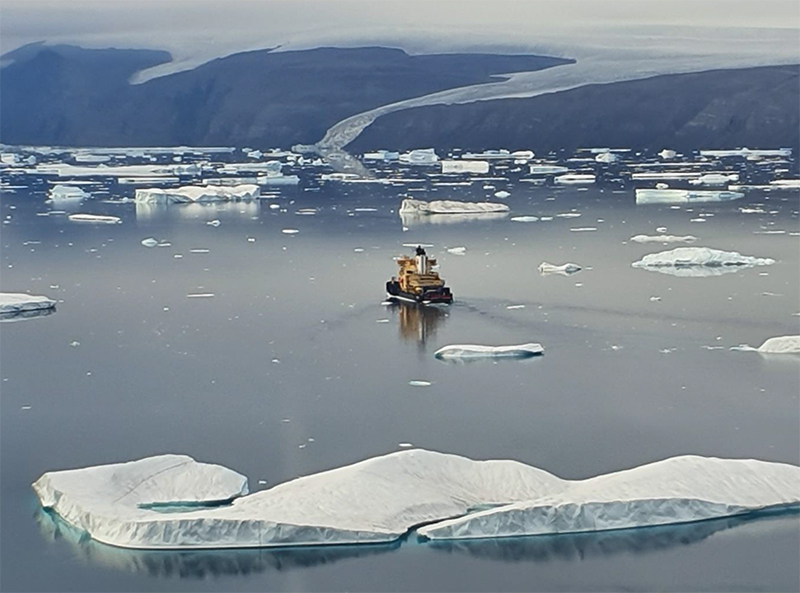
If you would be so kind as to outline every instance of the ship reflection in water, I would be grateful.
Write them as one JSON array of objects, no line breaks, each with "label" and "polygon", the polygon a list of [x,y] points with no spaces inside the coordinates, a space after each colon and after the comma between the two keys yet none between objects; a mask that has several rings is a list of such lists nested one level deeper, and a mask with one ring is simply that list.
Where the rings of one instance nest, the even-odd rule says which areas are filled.
[{"label": "ship reflection in water", "polygon": [[403,340],[417,342],[421,348],[430,339],[435,337],[437,329],[450,316],[445,307],[433,305],[421,305],[399,302],[392,305],[390,309],[397,316],[399,324],[399,334]]}]

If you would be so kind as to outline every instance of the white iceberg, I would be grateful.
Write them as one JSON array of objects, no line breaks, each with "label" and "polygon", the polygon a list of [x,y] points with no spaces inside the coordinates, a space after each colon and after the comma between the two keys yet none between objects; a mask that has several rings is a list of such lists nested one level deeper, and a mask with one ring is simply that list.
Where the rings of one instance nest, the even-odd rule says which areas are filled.
[{"label": "white iceberg", "polygon": [[535,222],[539,220],[539,218],[535,216],[527,215],[523,215],[525,216],[520,216],[512,217],[508,220],[515,222]]},{"label": "white iceberg", "polygon": [[465,202],[449,200],[437,200],[428,202],[407,198],[402,201],[399,214],[477,214],[507,212],[511,209],[505,204],[485,202]]},{"label": "white iceberg", "polygon": [[230,187],[222,186],[187,186],[170,189],[155,188],[143,189],[137,189],[135,193],[135,203],[195,203],[229,201],[241,201],[257,199],[260,195],[260,186],[251,184],[244,184]]},{"label": "white iceberg", "polygon": [[442,347],[433,354],[437,358],[447,360],[457,360],[491,358],[526,358],[542,354],[544,349],[540,343],[527,343],[518,345],[502,346],[466,345],[450,345]]},{"label": "white iceberg", "polygon": [[401,162],[416,165],[429,165],[438,162],[439,158],[432,147],[427,149],[418,149],[399,155],[399,161]]},{"label": "white iceberg", "polygon": [[494,193],[494,197],[501,198],[499,199],[504,199],[510,197],[510,192],[503,190],[501,190]]},{"label": "white iceberg", "polygon": [[665,235],[666,234],[651,236],[642,234],[631,237],[630,241],[637,243],[692,243],[696,241],[697,237],[690,235],[685,236]]},{"label": "white iceberg", "polygon": [[249,495],[245,477],[224,467],[196,462],[187,456],[163,455],[134,462],[46,473],[32,485],[43,506],[56,512],[68,523],[102,542],[126,548],[159,549],[191,549],[373,543],[394,541],[420,525],[419,534],[432,539],[502,536],[601,530],[678,523],[742,514],[758,510],[796,507],[800,502],[800,466],[752,460],[729,460],[689,456],[673,458],[628,470],[579,481],[564,480],[543,470],[514,461],[502,460],[476,461],[458,456],[416,449],[408,449],[304,477]]},{"label": "white iceberg", "polygon": [[708,173],[694,179],[689,180],[689,184],[694,185],[717,186],[721,186],[733,181],[738,181],[739,175],[735,173],[728,174],[718,173]]},{"label": "white iceberg", "polygon": [[609,163],[613,163],[619,160],[619,156],[612,152],[608,151],[606,152],[602,152],[596,155],[594,160],[597,162],[609,164]]},{"label": "white iceberg", "polygon": [[704,276],[715,275],[747,267],[772,265],[776,261],[770,258],[761,258],[743,255],[737,252],[731,252],[703,247],[680,247],[672,250],[648,254],[638,261],[631,264],[635,267],[658,271],[672,275],[693,276]]},{"label": "white iceberg", "polygon": [[596,179],[595,175],[591,174],[576,174],[568,173],[568,174],[557,176],[554,180],[556,184],[574,185],[591,184],[595,183]]},{"label": "white iceberg", "polygon": [[455,255],[465,255],[467,250],[466,251],[466,247],[462,246],[457,246],[459,247],[455,247],[449,248],[448,247],[447,252]]},{"label": "white iceberg", "polygon": [[556,265],[546,262],[542,262],[538,268],[540,274],[545,275],[553,274],[570,275],[578,272],[582,269],[579,265],[572,263],[566,263],[562,265]]},{"label": "white iceberg", "polygon": [[425,526],[417,530],[420,536],[430,539],[458,539],[588,532],[683,523],[744,514],[759,510],[795,507],[800,503],[800,468],[792,465],[747,459],[739,460],[681,456],[627,470],[578,481],[565,481],[566,487],[558,493],[535,500],[516,503]]},{"label": "white iceberg", "polygon": [[24,293],[10,293],[0,292],[0,315],[5,315],[9,316],[30,311],[36,311],[40,310],[51,309],[56,306],[56,301],[44,296],[26,294]]},{"label": "white iceberg", "polygon": [[69,214],[68,219],[75,222],[83,222],[103,224],[120,224],[122,221],[120,217],[112,216],[88,214],[86,213]]},{"label": "white iceberg", "polygon": [[663,149],[663,150],[658,153],[658,154],[662,159],[667,160],[675,158],[677,155],[676,151],[669,149]]},{"label": "white iceberg", "polygon": [[90,197],[90,194],[86,192],[80,187],[57,184],[49,190],[49,199],[54,202],[71,201],[79,201]]},{"label": "white iceberg", "polygon": [[800,336],[781,336],[767,339],[760,347],[756,348],[746,345],[737,346],[730,349],[741,351],[753,351],[765,354],[800,354]]},{"label": "white iceberg", "polygon": [[742,192],[710,190],[658,189],[638,188],[636,191],[636,204],[683,204],[707,202],[715,202],[728,201],[742,198],[745,195]]}]

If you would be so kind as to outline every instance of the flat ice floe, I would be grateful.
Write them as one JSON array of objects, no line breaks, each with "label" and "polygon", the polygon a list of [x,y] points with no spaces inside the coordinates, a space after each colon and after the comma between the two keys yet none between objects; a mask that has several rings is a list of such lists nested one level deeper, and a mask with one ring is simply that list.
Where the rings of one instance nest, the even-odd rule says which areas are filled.
[{"label": "flat ice floe", "polygon": [[646,255],[640,260],[631,264],[634,267],[646,269],[679,276],[705,276],[716,275],[746,267],[772,265],[776,261],[770,258],[761,258],[743,255],[737,252],[730,252],[703,247],[682,247]]},{"label": "flat ice floe", "polygon": [[401,214],[479,214],[490,213],[507,212],[511,209],[505,204],[485,202],[467,202],[448,200],[438,200],[427,202],[409,198],[403,200],[399,212]]},{"label": "flat ice floe", "polygon": [[740,192],[717,190],[694,190],[672,189],[644,189],[640,188],[636,190],[636,203],[640,205],[643,204],[684,204],[695,203],[728,201],[743,198],[744,194]]},{"label": "flat ice floe", "polygon": [[553,274],[570,275],[578,272],[582,269],[579,265],[572,263],[567,263],[560,265],[556,265],[546,262],[542,262],[538,268],[540,274],[545,275]]},{"label": "flat ice floe", "polygon": [[638,235],[631,237],[630,241],[637,243],[692,243],[696,241],[697,237],[690,235],[684,236],[666,235],[665,234],[652,236],[644,235]]},{"label": "flat ice floe", "polygon": [[436,358],[448,360],[461,360],[487,358],[526,358],[542,354],[544,349],[540,343],[527,343],[526,344],[503,346],[495,346],[473,345],[469,344],[461,345],[450,345],[442,347],[433,354]]},{"label": "flat ice floe", "polygon": [[758,510],[797,507],[800,503],[800,466],[752,460],[729,460],[688,456],[669,459],[628,470],[579,481],[564,480],[541,469],[508,460],[477,461],[454,455],[414,449],[401,451],[300,478],[248,495],[247,479],[227,467],[199,463],[187,456],[163,455],[126,463],[46,473],[32,485],[43,507],[51,508],[70,524],[102,542],[126,548],[183,549],[372,543],[393,541],[422,524],[419,534],[430,539],[474,538],[589,531],[678,523],[743,514]]},{"label": "flat ice floe", "polygon": [[135,202],[140,203],[188,203],[254,200],[260,196],[260,186],[251,184],[244,184],[230,187],[222,186],[187,186],[171,189],[154,188],[142,189],[137,189],[135,193]]},{"label": "flat ice floe", "polygon": [[31,311],[37,311],[51,309],[56,306],[56,301],[44,296],[33,295],[22,293],[10,293],[0,292],[0,315],[5,316],[12,316]]},{"label": "flat ice floe", "polygon": [[123,222],[120,217],[112,216],[88,214],[84,213],[76,213],[68,216],[68,220],[76,222],[82,222],[102,224],[119,224]]}]

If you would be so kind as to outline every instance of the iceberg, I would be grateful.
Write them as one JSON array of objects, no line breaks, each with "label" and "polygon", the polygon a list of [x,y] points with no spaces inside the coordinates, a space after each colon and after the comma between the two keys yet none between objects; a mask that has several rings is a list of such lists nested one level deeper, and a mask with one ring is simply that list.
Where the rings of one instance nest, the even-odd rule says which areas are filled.
[{"label": "iceberg", "polygon": [[631,237],[630,241],[637,243],[692,243],[696,241],[697,237],[690,235],[685,236],[665,235],[657,235],[653,236],[643,235],[642,234]]},{"label": "iceberg", "polygon": [[728,191],[704,190],[660,189],[646,189],[638,188],[636,191],[636,204],[679,204],[728,201],[743,198],[744,194],[740,192]]},{"label": "iceberg", "polygon": [[91,196],[80,187],[58,184],[50,189],[49,195],[49,199],[54,202],[69,201],[79,201]]},{"label": "iceberg", "polygon": [[718,173],[708,173],[694,179],[689,180],[689,184],[694,185],[717,186],[721,186],[733,181],[739,181],[739,175],[735,173],[726,174]]},{"label": "iceberg", "polygon": [[676,157],[677,155],[676,151],[669,149],[664,149],[657,154],[664,160],[668,160]]},{"label": "iceberg", "polygon": [[530,164],[529,167],[529,173],[533,175],[547,175],[565,173],[570,170],[566,167],[556,165],[536,164]]},{"label": "iceberg", "polygon": [[439,161],[439,158],[432,147],[427,149],[418,149],[399,155],[399,162],[417,165],[428,165],[433,164]]},{"label": "iceberg", "polygon": [[277,186],[284,185],[298,185],[300,180],[299,176],[295,175],[285,175],[282,174],[278,175],[257,176],[257,183],[260,185]]},{"label": "iceberg", "polygon": [[538,355],[543,354],[543,348],[541,344],[537,343],[528,343],[519,345],[503,346],[463,345],[450,345],[442,347],[433,354],[436,358],[444,360],[470,360],[488,358],[527,358]]},{"label": "iceberg", "polygon": [[259,185],[245,184],[231,187],[221,186],[187,186],[171,189],[152,188],[146,189],[137,189],[135,193],[135,203],[146,203],[150,204],[157,203],[185,203],[214,202],[238,200],[252,200],[260,197],[260,189]]},{"label": "iceberg", "polygon": [[466,247],[462,246],[458,246],[458,247],[447,248],[447,252],[455,255],[465,255],[466,253]]},{"label": "iceberg", "polygon": [[633,267],[642,268],[680,276],[706,276],[715,275],[747,267],[772,265],[776,261],[770,258],[761,258],[743,255],[737,252],[730,252],[703,247],[680,247],[672,250],[648,254],[638,261],[631,263]]},{"label": "iceberg", "polygon": [[566,263],[562,265],[556,265],[546,262],[542,262],[538,268],[540,274],[545,275],[553,274],[570,275],[578,272],[582,269],[579,265],[572,263]]},{"label": "iceberg", "polygon": [[444,174],[455,174],[466,173],[485,174],[489,172],[489,164],[487,161],[471,160],[441,160],[441,172]]},{"label": "iceberg", "polygon": [[44,296],[26,294],[24,293],[12,293],[0,292],[0,316],[10,316],[31,311],[37,311],[56,308],[56,301]]},{"label": "iceberg", "polygon": [[800,179],[782,179],[770,181],[770,185],[775,187],[782,188],[800,188]]},{"label": "iceberg", "polygon": [[800,468],[792,465],[747,459],[722,459],[693,456],[681,456],[618,472],[578,481],[564,481],[569,485],[559,493],[537,500],[515,503],[422,527],[417,531],[420,536],[431,540],[535,535],[613,530],[650,526],[677,524],[745,514],[764,509],[792,508],[800,505]]},{"label": "iceberg", "polygon": [[501,198],[499,199],[504,199],[510,197],[511,194],[507,191],[503,190],[501,190],[494,193],[494,197]]},{"label": "iceberg", "polygon": [[745,514],[759,510],[793,508],[800,504],[800,467],[774,462],[683,456],[584,480],[565,480],[539,468],[508,460],[476,461],[460,456],[407,448],[400,451],[289,481],[249,495],[246,477],[219,465],[200,463],[185,455],[162,455],[131,462],[44,473],[32,486],[43,507],[51,509],[69,524],[101,542],[125,548],[154,549],[196,549],[378,543],[395,541],[417,527],[420,536],[430,539],[476,538],[603,530],[680,523]]},{"label": "iceberg", "polygon": [[608,151],[606,152],[602,152],[596,155],[594,160],[600,163],[604,163],[608,164],[613,163],[619,160],[619,156],[612,152]]},{"label": "iceberg", "polygon": [[574,185],[587,184],[591,184],[595,183],[596,179],[595,175],[591,174],[566,174],[554,178],[556,184]]},{"label": "iceberg", "polygon": [[525,215],[521,216],[511,217],[510,220],[514,222],[535,222],[539,220],[539,218],[535,216],[528,215]]},{"label": "iceberg", "polygon": [[756,348],[746,345],[732,347],[731,350],[746,351],[753,351],[765,354],[800,354],[800,336],[781,336],[767,339],[760,347]]},{"label": "iceberg", "polygon": [[507,212],[511,209],[505,204],[485,202],[465,202],[449,200],[440,200],[427,202],[408,198],[402,201],[399,213],[402,214],[477,214]]}]

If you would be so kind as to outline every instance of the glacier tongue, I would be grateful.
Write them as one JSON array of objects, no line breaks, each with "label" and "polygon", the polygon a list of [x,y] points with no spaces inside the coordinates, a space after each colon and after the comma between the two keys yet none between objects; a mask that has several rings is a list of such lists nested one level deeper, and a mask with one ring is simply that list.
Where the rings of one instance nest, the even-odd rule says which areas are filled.
[{"label": "glacier tongue", "polygon": [[543,470],[514,461],[502,460],[476,461],[458,456],[416,449],[409,449],[296,479],[247,496],[247,479],[224,467],[197,462],[186,456],[164,455],[127,463],[45,473],[33,486],[43,506],[53,508],[64,520],[102,542],[129,548],[175,549],[371,543],[394,541],[420,524],[419,534],[430,539],[472,538],[600,530],[685,522],[744,513],[760,509],[800,505],[800,467],[754,460],[727,460],[689,456],[673,458],[628,470],[579,481],[563,480]]}]

